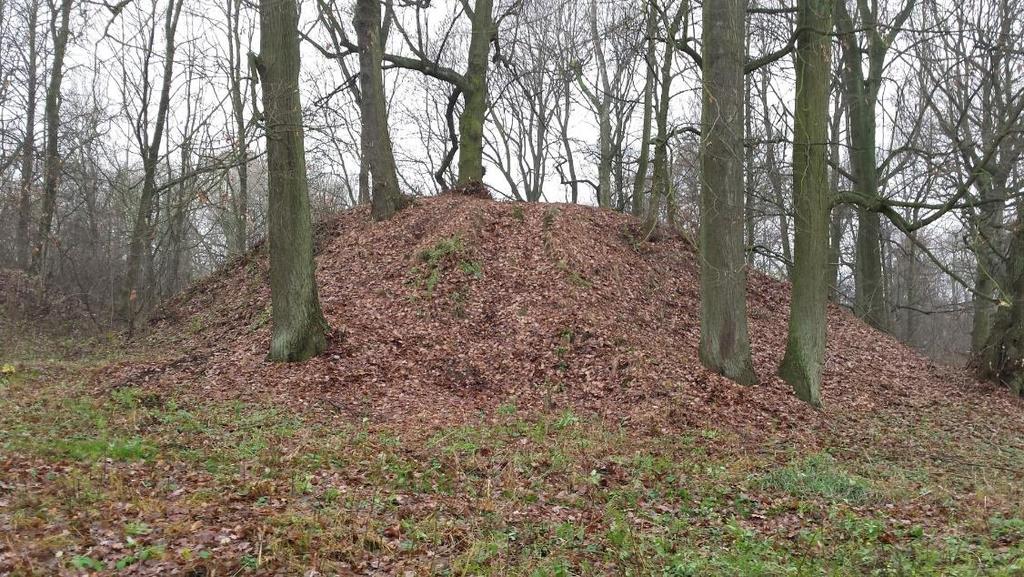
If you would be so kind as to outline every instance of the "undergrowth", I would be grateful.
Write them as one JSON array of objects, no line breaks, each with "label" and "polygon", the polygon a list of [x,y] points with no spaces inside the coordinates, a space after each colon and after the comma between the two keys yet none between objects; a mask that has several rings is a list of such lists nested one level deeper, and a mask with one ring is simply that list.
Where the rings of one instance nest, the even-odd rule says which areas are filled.
[{"label": "undergrowth", "polygon": [[423,292],[429,297],[433,295],[444,274],[449,270],[456,268],[470,278],[480,278],[484,272],[481,263],[472,259],[464,241],[457,234],[453,236],[441,239],[431,247],[425,249],[419,253],[419,260],[421,264],[414,268],[413,272]]}]

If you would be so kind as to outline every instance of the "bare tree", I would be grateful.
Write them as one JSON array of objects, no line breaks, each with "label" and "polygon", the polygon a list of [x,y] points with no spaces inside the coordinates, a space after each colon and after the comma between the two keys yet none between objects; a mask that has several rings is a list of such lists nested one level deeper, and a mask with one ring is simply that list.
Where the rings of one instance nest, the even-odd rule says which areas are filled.
[{"label": "bare tree", "polygon": [[134,134],[143,164],[143,183],[131,231],[127,260],[125,278],[120,291],[120,304],[123,318],[127,321],[130,335],[134,328],[137,316],[148,303],[141,293],[143,268],[151,259],[149,242],[153,235],[153,213],[157,191],[157,173],[169,110],[174,69],[176,44],[176,34],[182,10],[183,0],[172,0],[164,14],[163,34],[164,44],[159,90],[155,95],[158,99],[152,133],[149,126],[150,100],[155,93],[149,79],[150,63],[155,54],[156,29],[155,20],[148,28],[142,61],[143,77],[138,115],[135,119]]},{"label": "bare tree", "polygon": [[40,6],[39,0],[31,0],[27,7],[28,44],[25,115],[25,130],[21,152],[22,158],[18,218],[16,233],[16,263],[23,269],[27,270],[30,265],[30,251],[31,241],[29,235],[31,215],[31,195],[34,178],[35,140],[35,116],[37,105],[38,67],[38,17]]},{"label": "bare tree", "polygon": [[68,43],[72,0],[61,0],[58,11],[56,6],[51,5],[52,14],[50,28],[53,41],[53,58],[45,103],[46,143],[44,161],[44,180],[42,206],[35,247],[30,270],[37,273],[41,272],[46,258],[46,251],[50,243],[50,234],[56,205],[57,189],[59,184],[61,159],[59,153],[60,108],[62,83],[64,72],[64,61]]},{"label": "bare tree", "polygon": [[[913,11],[916,0],[906,0],[888,25],[881,23],[878,4],[857,0],[856,18],[847,10],[846,0],[836,2],[835,19],[843,54],[843,86],[845,90],[852,146],[853,174],[858,193],[868,202],[878,199],[878,167],[876,161],[876,107],[887,55],[901,29]],[[881,226],[878,211],[861,210],[858,215],[855,312],[875,328],[887,329],[888,324],[884,297],[881,252]],[[867,68],[865,73],[865,55]]]}]

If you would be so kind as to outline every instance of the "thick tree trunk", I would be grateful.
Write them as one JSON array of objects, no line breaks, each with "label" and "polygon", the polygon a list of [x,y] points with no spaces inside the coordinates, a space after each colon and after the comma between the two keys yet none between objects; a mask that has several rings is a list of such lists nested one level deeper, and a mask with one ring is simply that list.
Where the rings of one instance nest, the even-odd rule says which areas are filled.
[{"label": "thick tree trunk", "polygon": [[361,99],[360,103],[362,128],[362,154],[366,157],[372,182],[371,190],[372,216],[375,220],[386,220],[399,210],[401,201],[391,141],[389,133],[382,70],[381,15],[380,0],[357,0],[353,21],[359,49]]},{"label": "thick tree trunk", "polygon": [[787,347],[779,373],[792,387],[799,398],[815,406],[820,406],[820,383],[826,344],[826,310],[828,294],[829,226],[830,199],[827,166],[828,110],[831,42],[827,32],[831,27],[831,0],[799,0],[797,29],[801,30],[796,53],[796,91],[793,154],[793,187],[796,216],[795,257],[792,278],[792,292]]},{"label": "thick tree trunk", "polygon": [[701,324],[700,359],[706,367],[742,384],[755,384],[747,327],[745,265],[744,261],[743,120],[744,29],[745,3],[741,0],[722,0],[704,3],[703,26],[703,96],[701,130],[701,212],[700,236]]},{"label": "thick tree trunk", "polygon": [[266,126],[269,181],[268,236],[271,264],[272,336],[268,360],[281,362],[305,360],[322,352],[326,346],[325,333],[328,327],[321,310],[316,286],[311,219],[305,160],[299,84],[300,54],[296,0],[260,0],[260,54],[258,65],[263,91],[263,101]]},{"label": "thick tree trunk", "polygon": [[[979,91],[963,98],[978,98],[980,109],[977,115],[978,132],[981,142],[995,147],[995,155],[981,167],[976,186],[980,203],[971,216],[971,231],[970,248],[976,260],[971,347],[973,361],[980,366],[992,362],[992,351],[987,349],[991,343],[1000,341],[1003,337],[993,333],[997,321],[1005,315],[1000,312],[995,299],[1007,299],[1004,286],[1012,284],[1012,276],[1006,268],[1008,250],[1013,241],[1008,237],[1004,222],[1008,199],[1014,197],[1019,189],[1011,183],[1013,168],[1017,163],[1021,153],[1013,138],[1003,138],[1000,127],[1010,113],[1012,98],[1010,88],[1014,83],[1014,74],[1004,51],[994,49],[986,56],[984,80]],[[998,40],[999,46],[1012,44],[1013,7],[1005,0],[1001,0],[994,9],[1000,22]],[[951,128],[958,140],[962,138],[970,144],[977,138],[966,125],[958,124]],[[980,164],[972,145],[961,150],[966,162]]]},{"label": "thick tree trunk", "polygon": [[[45,105],[46,141],[44,164],[44,180],[42,210],[30,270],[37,274],[43,271],[54,216],[62,162],[59,156],[59,137],[61,90],[64,71],[63,67],[69,35],[69,23],[72,0],[62,0],[59,14],[54,14],[51,28],[54,33],[54,53]],[[60,21],[59,26],[56,21],[59,16]]]},{"label": "thick tree trunk", "polygon": [[[884,299],[881,251],[881,222],[879,213],[870,209],[858,208],[858,229],[855,244],[855,314],[877,329],[886,330],[888,325]],[[856,189],[863,198],[870,201],[878,198],[877,171],[875,145],[874,95],[864,87],[859,60],[853,61],[848,57],[844,67],[849,94],[849,118],[852,149],[851,157]]]},{"label": "thick tree trunk", "polygon": [[996,319],[997,307],[994,300],[998,286],[1002,258],[997,252],[997,247],[1006,246],[999,241],[1000,231],[1003,225],[1003,213],[1006,200],[1004,196],[998,193],[995,179],[983,176],[981,191],[981,204],[974,226],[974,232],[971,247],[976,259],[971,340],[972,354],[975,358],[984,358],[984,350],[990,342],[992,329]]},{"label": "thick tree trunk", "polygon": [[39,2],[33,2],[29,7],[28,21],[29,35],[25,130],[25,135],[22,152],[21,177],[18,216],[15,244],[17,265],[23,270],[28,270],[31,262],[29,229],[31,218],[31,190],[34,177],[35,141],[35,116],[37,103],[38,71],[38,46],[37,39]]},{"label": "thick tree trunk", "polygon": [[464,109],[459,121],[460,142],[459,147],[459,172],[458,183],[462,185],[472,182],[481,182],[483,178],[483,129],[487,107],[487,73],[491,41],[494,33],[493,11],[493,0],[477,0],[472,15],[471,37],[468,55],[468,65],[463,80]]},{"label": "thick tree trunk", "polygon": [[998,380],[1007,385],[1016,394],[1024,396],[1024,219],[1020,215],[1024,206],[1019,206],[1017,219],[1011,242],[1009,257],[1007,261],[1005,291],[1002,304],[996,309],[988,341],[985,347],[979,368],[981,376]]}]

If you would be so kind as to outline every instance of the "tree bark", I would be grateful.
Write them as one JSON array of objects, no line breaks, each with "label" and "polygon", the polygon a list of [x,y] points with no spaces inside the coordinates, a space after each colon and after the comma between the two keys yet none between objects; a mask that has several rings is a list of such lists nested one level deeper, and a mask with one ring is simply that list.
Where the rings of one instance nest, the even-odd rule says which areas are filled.
[{"label": "tree bark", "polygon": [[477,0],[471,15],[472,21],[467,70],[463,78],[464,109],[459,122],[460,141],[459,150],[459,171],[458,184],[463,185],[473,182],[481,182],[483,178],[483,129],[487,107],[487,73],[491,41],[494,35],[493,8],[493,0]]},{"label": "tree bark", "polygon": [[[670,188],[668,174],[669,170],[668,159],[668,110],[671,94],[672,72],[675,44],[671,39],[675,38],[688,9],[684,3],[679,9],[673,19],[665,22],[665,34],[670,41],[666,41],[659,79],[661,88],[657,103],[655,124],[657,129],[657,136],[655,137],[650,196],[648,200],[644,226],[646,237],[652,234],[657,224],[662,204],[668,197]],[[651,10],[657,10],[656,2],[651,0]]]},{"label": "tree bark", "polygon": [[820,406],[820,384],[826,344],[826,311],[828,295],[829,229],[830,190],[828,184],[827,153],[830,61],[831,42],[827,32],[831,27],[831,8],[833,0],[799,0],[798,5],[798,38],[796,56],[796,90],[793,154],[793,186],[796,217],[795,252],[787,346],[779,373],[792,387],[799,398],[815,406]]},{"label": "tree bark", "polygon": [[381,12],[379,0],[357,0],[353,21],[359,50],[361,99],[360,104],[363,154],[366,158],[372,183],[371,188],[371,215],[376,220],[386,220],[399,210],[401,200],[388,124],[382,71]]},{"label": "tree bark", "polygon": [[1016,394],[1024,396],[1024,220],[1021,216],[1022,203],[1018,203],[1018,217],[1014,228],[1006,270],[1006,290],[1000,306],[996,309],[988,341],[984,349],[984,356],[979,367],[982,377],[996,379],[1008,386]]},{"label": "tree bark", "polygon": [[[857,194],[869,205],[879,202],[878,171],[875,148],[876,142],[875,111],[886,55],[896,33],[910,15],[916,0],[907,0],[891,24],[885,38],[879,28],[877,5],[861,4],[861,20],[856,27],[844,0],[838,0],[835,5],[836,22],[843,56],[842,74],[851,140],[851,160]],[[888,330],[888,316],[885,303],[881,250],[881,222],[879,213],[870,206],[858,208],[858,231],[855,243],[856,252],[854,312],[875,328]],[[861,47],[857,37],[857,27],[861,28],[868,39],[865,48]],[[866,76],[862,67],[864,54],[867,56],[868,72]]]},{"label": "tree bark", "polygon": [[[1005,164],[1014,160],[1008,149],[1011,139],[1004,139],[996,149],[999,153],[995,162],[986,167],[984,172],[978,179],[981,205],[972,221],[972,239],[970,245],[976,261],[971,340],[973,357],[984,359],[986,354],[984,350],[990,341],[997,315],[997,307],[993,301],[1002,280],[1002,271],[1006,246],[1004,226],[1004,214],[1008,195],[1007,184],[1009,172]],[[993,100],[993,82],[986,82],[983,91],[982,101],[985,108],[981,124],[982,138],[987,141],[995,140],[995,109],[1000,108]],[[991,74],[997,79],[999,72],[998,56],[995,56]]]},{"label": "tree bark", "polygon": [[568,171],[568,184],[570,188],[570,201],[573,205],[578,203],[579,189],[579,184],[576,173],[575,160],[569,136],[569,126],[571,115],[572,98],[571,87],[571,81],[567,78],[563,83],[562,104],[562,108],[560,116],[560,137],[565,156],[565,161]]},{"label": "tree bark", "polygon": [[165,48],[160,94],[154,131],[150,141],[143,144],[143,186],[133,225],[126,265],[126,277],[121,289],[120,300],[122,315],[128,324],[128,335],[133,333],[138,314],[144,307],[145,301],[139,293],[143,287],[140,278],[145,259],[149,257],[152,228],[151,214],[153,210],[156,192],[156,171],[159,163],[161,146],[169,110],[176,43],[175,35],[181,12],[183,0],[177,0],[168,6],[164,24]]},{"label": "tree bark", "polygon": [[647,46],[645,61],[645,75],[643,111],[643,123],[637,169],[633,185],[631,211],[634,216],[643,215],[644,197],[650,159],[650,144],[652,129],[652,121],[655,75],[655,35],[657,30],[656,21],[656,11],[649,1],[646,6],[647,12],[646,24]]},{"label": "tree bark", "polygon": [[[839,285],[839,271],[842,254],[841,246],[845,221],[844,216],[845,206],[840,205],[833,210],[830,225],[830,237],[829,246],[830,250],[828,280],[830,285],[829,300],[838,303],[840,298]],[[831,119],[829,147],[830,161],[838,166],[840,161],[839,146],[840,125],[843,113],[843,107],[842,102],[836,109]],[[830,178],[830,189],[833,196],[839,196],[840,170],[832,168]]]},{"label": "tree bark", "polygon": [[744,31],[745,3],[741,0],[722,0],[703,4],[703,95],[701,129],[701,212],[700,236],[701,324],[700,359],[705,366],[741,384],[754,385],[757,379],[753,369],[747,327],[745,265],[744,261],[743,120]]},{"label": "tree bark", "polygon": [[1001,282],[1010,280],[1009,276],[1004,276],[1004,257],[999,253],[1001,248],[1005,250],[1003,223],[1006,199],[1004,179],[1000,177],[1001,168],[993,167],[989,173],[980,178],[982,203],[973,224],[973,237],[970,247],[975,256],[975,282],[972,305],[973,311],[971,338],[972,355],[983,363],[991,361],[991,354],[986,350],[993,341],[997,341],[1002,337],[994,334],[995,324],[999,315],[997,304],[992,299],[997,298]]},{"label": "tree bark", "polygon": [[591,0],[590,7],[590,23],[591,40],[597,64],[597,71],[601,86],[600,94],[594,94],[594,102],[598,118],[599,136],[598,185],[597,206],[605,208],[611,207],[612,188],[612,148],[611,144],[612,134],[610,104],[611,92],[607,66],[604,53],[601,36],[598,29],[598,22],[597,0]]},{"label": "tree bark", "polygon": [[296,0],[260,0],[260,55],[257,64],[263,89],[263,100],[266,128],[269,181],[268,224],[271,269],[272,335],[268,360],[280,362],[303,361],[325,350],[327,324],[323,316],[316,286],[310,205],[306,172],[299,84],[300,52]]},{"label": "tree bark", "polygon": [[[72,0],[62,0],[59,14],[54,14],[51,26],[54,43],[54,53],[45,105],[46,143],[44,162],[44,178],[42,210],[30,270],[37,275],[43,271],[54,216],[62,162],[59,156],[59,138],[61,91],[64,69],[64,62],[69,34],[69,23]],[[59,16],[60,24],[56,23]]]},{"label": "tree bark", "polygon": [[236,135],[234,145],[237,165],[238,187],[232,203],[232,216],[233,220],[229,248],[229,253],[233,256],[242,256],[248,250],[248,144],[242,86],[242,65],[247,60],[243,57],[241,40],[240,19],[242,4],[241,0],[227,0],[228,14],[230,22],[231,34],[230,44],[231,72],[230,84],[232,113]]},{"label": "tree bark", "polygon": [[20,187],[18,218],[16,233],[16,263],[23,270],[28,270],[31,262],[31,240],[29,236],[29,230],[31,218],[31,189],[34,176],[35,142],[35,117],[37,101],[38,72],[37,68],[38,56],[38,44],[37,39],[39,2],[34,0],[29,7],[28,21],[29,35],[26,105],[25,134],[22,150],[21,180]]}]

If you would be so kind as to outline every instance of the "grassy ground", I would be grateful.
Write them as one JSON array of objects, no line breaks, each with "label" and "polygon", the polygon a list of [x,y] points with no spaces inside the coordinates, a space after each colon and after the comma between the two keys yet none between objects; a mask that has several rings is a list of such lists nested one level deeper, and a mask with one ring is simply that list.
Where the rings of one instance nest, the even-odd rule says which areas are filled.
[{"label": "grassy ground", "polygon": [[385,424],[309,417],[253,402],[211,402],[172,393],[98,387],[83,377],[96,362],[58,363],[35,360],[0,376],[0,574],[27,575],[79,574],[294,575],[1024,575],[1024,516],[1020,502],[1024,448],[1017,442],[994,447],[982,438],[952,438],[936,423],[920,423],[911,431],[893,431],[880,421],[877,435],[907,435],[947,461],[832,445],[810,451],[767,441],[754,446],[721,429],[638,433],[569,409],[529,413],[507,403],[471,425],[439,430],[392,430]]}]

